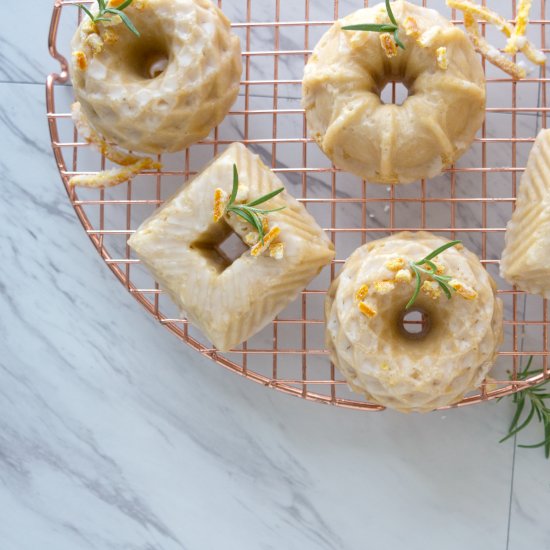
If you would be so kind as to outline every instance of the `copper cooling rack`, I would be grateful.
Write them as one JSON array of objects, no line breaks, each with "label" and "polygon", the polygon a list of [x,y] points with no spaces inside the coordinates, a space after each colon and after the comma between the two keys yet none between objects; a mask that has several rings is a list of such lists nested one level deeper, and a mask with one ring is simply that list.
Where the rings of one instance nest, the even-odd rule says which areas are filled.
[{"label": "copper cooling rack", "polygon": [[[50,54],[60,63],[61,71],[47,77],[47,111],[53,150],[68,196],[80,221],[98,252],[122,284],[159,322],[193,348],[227,368],[254,381],[309,400],[364,410],[382,410],[351,392],[328,358],[324,345],[323,302],[326,290],[353,249],[365,242],[403,230],[431,230],[451,238],[460,238],[475,252],[498,283],[505,306],[505,341],[495,370],[479,389],[466,397],[458,407],[506,395],[549,377],[548,302],[511,288],[498,276],[498,264],[503,245],[505,225],[513,210],[517,187],[537,131],[548,126],[547,79],[545,67],[518,83],[486,63],[488,100],[487,119],[471,150],[458,163],[438,178],[405,186],[386,187],[368,183],[334,168],[307,135],[304,113],[300,105],[302,70],[315,43],[336,19],[370,3],[366,0],[217,0],[242,42],[244,71],[239,99],[222,125],[206,140],[179,154],[162,156],[163,171],[145,173],[120,187],[104,190],[70,190],[67,180],[75,173],[99,171],[109,163],[79,138],[69,115],[72,96],[67,70],[70,37],[80,16],[76,0],[55,0],[49,39]],[[324,227],[336,245],[337,259],[269,326],[238,349],[221,355],[192,325],[182,318],[131,252],[125,241],[141,221],[224,147],[239,140],[261,156]],[[534,0],[529,36],[545,53],[548,23],[545,0]],[[459,26],[462,18],[442,0],[415,0],[416,4],[436,8]],[[483,2],[513,21],[516,10],[516,0]],[[517,372],[531,355],[542,373],[525,380],[517,381]],[[404,91],[394,82],[384,92],[386,101],[399,101]],[[482,25],[483,31],[494,45],[503,39],[489,26]]]}]

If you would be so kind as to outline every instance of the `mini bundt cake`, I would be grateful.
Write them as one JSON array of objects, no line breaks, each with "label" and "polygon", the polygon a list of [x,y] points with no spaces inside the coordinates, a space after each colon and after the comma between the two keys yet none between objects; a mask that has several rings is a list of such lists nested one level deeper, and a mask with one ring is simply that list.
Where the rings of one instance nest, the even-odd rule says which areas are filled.
[{"label": "mini bundt cake", "polygon": [[[486,99],[484,74],[480,60],[466,35],[437,12],[402,1],[391,3],[399,28],[399,37],[406,49],[398,48],[389,34],[356,30],[343,30],[344,26],[363,24],[389,24],[390,20],[384,4],[360,10],[336,22],[320,40],[306,66],[303,83],[303,101],[310,133],[324,152],[337,167],[373,182],[389,184],[404,183],[435,176],[458,159],[470,146],[483,121]],[[408,97],[402,105],[384,104],[381,99],[381,91],[390,81],[401,81],[408,89]]]},{"label": "mini bundt cake", "polygon": [[[450,241],[423,231],[416,234],[405,232],[368,243],[355,251],[347,261],[341,274],[333,283],[326,300],[326,341],[334,364],[341,371],[351,388],[376,403],[405,412],[424,412],[456,403],[469,391],[479,387],[496,359],[503,335],[502,302],[497,297],[495,283],[474,254],[460,246],[449,248],[430,260],[435,272],[446,285],[447,291],[425,272],[431,264],[417,264]],[[422,331],[418,332],[408,331],[405,318],[408,312],[417,312],[423,315]],[[425,270],[417,287],[416,272],[412,264]],[[407,309],[418,287],[420,291],[413,306]]]},{"label": "mini bundt cake", "polygon": [[[230,23],[220,10],[208,0],[139,0],[127,7],[124,12],[139,32],[139,38],[115,16],[106,21],[93,22],[86,16],[72,39],[73,56],[70,69],[75,95],[90,125],[106,140],[126,149],[147,153],[158,153],[179,151],[207,136],[211,130],[223,120],[238,95],[242,67],[239,38],[231,32]],[[93,6],[92,13],[98,14],[98,6]]]}]

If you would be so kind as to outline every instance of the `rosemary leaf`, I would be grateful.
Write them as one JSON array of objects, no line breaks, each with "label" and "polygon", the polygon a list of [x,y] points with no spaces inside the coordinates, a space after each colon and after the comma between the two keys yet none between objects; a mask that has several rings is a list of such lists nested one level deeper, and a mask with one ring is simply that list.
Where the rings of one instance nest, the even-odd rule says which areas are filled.
[{"label": "rosemary leaf", "polygon": [[397,30],[395,25],[381,24],[356,24],[354,25],[342,26],[343,30],[368,31],[374,32],[387,33],[385,32],[391,33]]},{"label": "rosemary leaf", "polygon": [[265,233],[264,234],[263,222],[260,215],[264,215],[282,210],[286,208],[286,206],[273,209],[258,209],[253,206],[264,203],[284,191],[284,188],[280,188],[254,200],[246,204],[234,204],[238,194],[239,179],[237,166],[233,163],[233,176],[232,191],[226,206],[226,212],[232,212],[239,216],[250,224],[257,232],[263,245]]},{"label": "rosemary leaf", "polygon": [[344,30],[369,31],[383,33],[393,33],[393,37],[397,46],[405,50],[405,46],[398,36],[399,28],[398,23],[391,8],[390,0],[385,0],[386,8],[391,24],[374,24],[370,23],[350,25],[341,28]]},{"label": "rosemary leaf", "polygon": [[255,225],[255,222],[253,217],[246,211],[241,210],[237,207],[233,207],[230,211],[243,219],[253,226]]},{"label": "rosemary leaf", "polygon": [[437,279],[435,280],[446,295],[449,300],[452,299],[452,295],[451,291],[448,286],[443,282]]},{"label": "rosemary leaf", "polygon": [[[513,395],[513,401],[516,405],[516,409],[507,435],[500,441],[503,442],[518,434],[522,430],[528,426],[536,415],[538,421],[543,424],[544,430],[544,438],[541,442],[530,445],[520,444],[519,447],[524,448],[539,448],[544,447],[545,458],[550,458],[550,407],[546,404],[545,400],[550,398],[550,394],[546,390],[546,385],[550,380],[546,380],[532,387],[526,387]],[[518,372],[516,378],[518,380],[524,380],[532,376],[538,376],[543,370],[531,370],[531,366],[533,361],[533,355],[528,360],[526,367]],[[528,401],[531,407],[528,414],[520,425],[519,423]]]},{"label": "rosemary leaf", "polygon": [[417,299],[421,289],[421,283],[422,285],[420,273],[416,270],[414,270],[416,278],[415,289],[413,295],[410,300],[406,306],[406,310],[410,309]]},{"label": "rosemary leaf", "polygon": [[229,199],[229,206],[231,206],[235,201],[237,197],[239,181],[237,166],[233,163],[233,178],[232,191],[231,195]]},{"label": "rosemary leaf", "polygon": [[398,24],[391,8],[390,0],[385,0],[386,8],[387,12],[391,22],[396,26],[398,26]]},{"label": "rosemary leaf", "polygon": [[123,10],[132,4],[133,0],[126,0],[116,8],[107,7],[106,0],[97,0],[99,8],[98,14],[94,16],[92,12],[88,8],[81,4],[76,5],[85,12],[92,22],[96,23],[102,21],[110,21],[111,18],[104,16],[108,14],[120,17],[122,21],[132,33],[139,37],[140,33],[128,17],[122,10]]},{"label": "rosemary leaf", "polygon": [[256,206],[265,202],[266,202],[284,191],[284,188],[280,188],[259,198],[247,204],[247,206],[251,207]]},{"label": "rosemary leaf", "polygon": [[[448,284],[453,278],[447,275],[437,275],[437,266],[432,260],[446,250],[461,243],[461,241],[452,241],[440,247],[421,260],[414,262],[409,262],[409,267],[414,273],[416,277],[416,283],[415,290],[411,299],[405,307],[406,310],[410,309],[414,304],[421,290],[421,280],[422,274],[436,282],[444,292],[448,299],[452,299],[452,295],[455,290]],[[422,267],[425,264],[429,269]]]},{"label": "rosemary leaf", "polygon": [[[81,4],[78,4],[78,7],[84,11],[93,22],[94,20],[94,16],[90,10],[85,6]],[[95,20],[97,20],[96,18]]]},{"label": "rosemary leaf", "polygon": [[417,265],[421,265],[427,262],[432,260],[442,253],[448,249],[463,243],[459,240],[455,240],[448,243],[435,250],[423,259],[418,262],[417,261]]},{"label": "rosemary leaf", "polygon": [[265,210],[261,209],[257,209],[253,207],[250,207],[250,204],[247,205],[247,210],[249,210],[258,214],[263,214],[263,215],[283,210],[287,207],[286,206],[280,207],[278,208]]},{"label": "rosemary leaf", "polygon": [[501,443],[507,440],[515,435],[524,429],[530,423],[533,418],[535,414],[535,408],[533,404],[531,404],[531,408],[529,413],[525,420],[518,426],[509,432],[507,436],[500,440]]},{"label": "rosemary leaf", "polygon": [[111,8],[106,8],[105,12],[117,15],[122,19],[123,23],[127,26],[130,31],[138,37],[140,37],[140,33],[139,32],[128,17],[128,16],[121,11],[117,9]]},{"label": "rosemary leaf", "polygon": [[524,408],[525,402],[525,395],[521,394],[520,398],[518,401],[517,408],[509,428],[508,432],[509,432],[513,431],[516,427],[518,423]]},{"label": "rosemary leaf", "polygon": [[132,4],[133,0],[125,0],[124,2],[116,7],[117,10],[123,10]]},{"label": "rosemary leaf", "polygon": [[398,47],[402,48],[404,51],[406,48],[402,41],[399,39],[398,34],[398,29],[396,29],[393,36],[396,43]]}]

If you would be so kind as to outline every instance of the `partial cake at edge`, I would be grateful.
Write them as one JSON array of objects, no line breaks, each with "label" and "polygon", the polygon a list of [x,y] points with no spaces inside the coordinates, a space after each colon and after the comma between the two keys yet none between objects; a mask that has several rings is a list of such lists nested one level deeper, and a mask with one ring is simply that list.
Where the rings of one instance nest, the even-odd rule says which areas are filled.
[{"label": "partial cake at edge", "polygon": [[541,295],[550,300],[550,130],[541,130],[529,155],[527,166],[520,183],[515,210],[506,230],[506,245],[502,255],[500,270],[503,278],[511,284],[528,293]]}]

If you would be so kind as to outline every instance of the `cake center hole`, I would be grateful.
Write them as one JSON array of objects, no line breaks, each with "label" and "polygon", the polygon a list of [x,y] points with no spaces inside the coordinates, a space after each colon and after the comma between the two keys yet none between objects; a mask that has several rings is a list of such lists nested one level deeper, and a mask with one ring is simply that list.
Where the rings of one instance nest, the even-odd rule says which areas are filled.
[{"label": "cake center hole", "polygon": [[241,239],[223,219],[219,222],[215,224],[206,232],[198,237],[189,247],[195,250],[206,258],[211,267],[214,267],[220,274],[228,268],[249,249]]},{"label": "cake center hole", "polygon": [[168,64],[168,59],[167,55],[163,52],[151,52],[146,56],[144,61],[145,75],[147,78],[152,79],[156,78],[162,74],[165,70]]},{"label": "cake center hole", "polygon": [[409,95],[409,92],[406,86],[401,82],[390,81],[386,84],[381,93],[380,96],[381,99],[384,104],[390,104],[401,105],[405,102]]},{"label": "cake center hole", "polygon": [[412,309],[414,310],[405,311],[401,317],[400,326],[403,333],[407,338],[416,339],[420,339],[425,338],[430,331],[431,327],[430,316],[424,311],[420,309]]},{"label": "cake center hole", "polygon": [[243,253],[249,249],[241,239],[236,233],[232,232],[228,237],[228,238],[218,245],[217,249],[220,254],[228,260],[231,265],[236,259],[242,256]]}]

